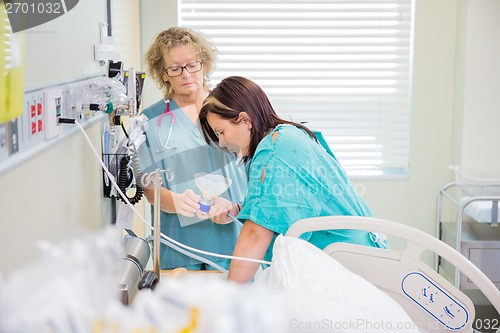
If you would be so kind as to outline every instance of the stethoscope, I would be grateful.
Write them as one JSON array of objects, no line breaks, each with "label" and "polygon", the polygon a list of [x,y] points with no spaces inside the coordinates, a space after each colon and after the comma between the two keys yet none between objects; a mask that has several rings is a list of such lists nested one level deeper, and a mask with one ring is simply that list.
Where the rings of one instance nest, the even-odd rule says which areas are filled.
[{"label": "stethoscope", "polygon": [[[156,149],[156,153],[160,153],[166,150],[179,148],[177,146],[177,145],[168,146],[171,139],[172,132],[175,121],[175,117],[174,113],[170,111],[170,99],[166,99],[168,100],[165,100],[166,106],[164,113],[159,116],[157,124],[158,128],[158,136],[159,142],[162,148],[157,150]],[[170,115],[171,119],[170,123],[170,127],[166,142],[163,145],[163,142],[161,138],[161,126],[163,118],[168,115]]]}]

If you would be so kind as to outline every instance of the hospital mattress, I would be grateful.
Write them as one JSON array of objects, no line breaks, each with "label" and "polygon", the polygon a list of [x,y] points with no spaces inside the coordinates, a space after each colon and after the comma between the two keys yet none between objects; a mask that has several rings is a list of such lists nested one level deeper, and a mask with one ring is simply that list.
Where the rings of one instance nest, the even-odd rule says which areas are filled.
[{"label": "hospital mattress", "polygon": [[429,250],[444,258],[469,278],[488,299],[500,315],[500,292],[488,277],[470,261],[453,248],[436,238],[417,229],[395,222],[365,217],[343,216],[333,216],[306,219],[296,222],[287,232],[287,236],[298,237],[307,232],[322,230],[340,229],[367,230],[393,235],[406,241],[406,248],[401,251],[375,248],[345,243],[334,243],[323,249],[327,254],[389,295],[401,305],[421,331],[434,332],[473,332],[475,309],[471,299],[422,261],[422,253]]}]

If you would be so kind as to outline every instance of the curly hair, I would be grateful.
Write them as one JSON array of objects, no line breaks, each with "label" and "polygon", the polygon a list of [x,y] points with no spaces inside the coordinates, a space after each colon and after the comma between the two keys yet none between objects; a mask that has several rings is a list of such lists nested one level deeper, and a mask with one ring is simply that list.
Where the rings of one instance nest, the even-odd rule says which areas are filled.
[{"label": "curly hair", "polygon": [[211,41],[200,32],[188,28],[180,27],[172,27],[159,33],[145,55],[145,63],[148,73],[163,93],[165,97],[169,98],[172,92],[170,83],[163,80],[164,66],[163,55],[179,45],[187,46],[193,49],[194,53],[203,61],[204,74],[204,82],[205,88],[209,89],[209,78],[214,69],[217,49]]}]

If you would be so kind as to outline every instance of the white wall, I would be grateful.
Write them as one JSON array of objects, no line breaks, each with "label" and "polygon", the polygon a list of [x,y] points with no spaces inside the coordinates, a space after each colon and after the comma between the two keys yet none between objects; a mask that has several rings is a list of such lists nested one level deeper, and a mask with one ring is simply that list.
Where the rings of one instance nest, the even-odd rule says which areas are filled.
[{"label": "white wall", "polygon": [[[498,146],[500,142],[500,0],[469,0],[464,3],[464,9],[467,14],[464,24],[463,43],[465,47],[462,51],[464,55],[463,67],[459,68],[463,73],[463,79],[459,82],[463,87],[463,115],[461,145],[461,155],[458,159],[466,169],[486,171],[485,176],[493,175],[500,179],[500,150]],[[477,176],[483,175],[477,172]]]},{"label": "white wall", "polygon": [[[460,165],[466,169],[485,171],[475,175],[500,177],[500,150],[497,146],[500,141],[500,82],[500,0],[446,0],[437,2],[432,0],[416,0],[413,81],[413,94],[411,124],[410,179],[398,181],[359,181],[366,185],[366,199],[377,216],[403,222],[434,235],[435,229],[436,199],[440,187],[454,179],[454,174],[448,170],[448,165]],[[445,206],[444,216],[449,220],[454,220],[457,211]]]},{"label": "white wall", "polygon": [[[57,240],[70,236],[87,229],[99,229],[111,222],[110,200],[104,198],[102,192],[102,170],[80,132],[74,131],[68,136],[40,144],[35,151],[20,152],[0,165],[0,273],[6,275],[35,259],[37,255],[37,241],[42,240]],[[80,2],[73,10],[55,20],[25,32],[26,39],[25,74],[26,90],[42,88],[51,84],[76,79],[82,76],[106,70],[93,57],[93,45],[99,43],[99,22],[106,22],[106,0],[86,0]],[[139,0],[114,2],[122,14],[117,20],[117,47],[126,66],[140,68],[139,31]],[[94,145],[100,153],[103,117],[89,125],[86,130]]]},{"label": "white wall", "polygon": [[451,174],[448,167],[452,160],[453,145],[452,136],[453,128],[455,51],[457,0],[445,0],[437,2],[432,0],[416,0],[415,12],[413,76],[410,128],[411,135],[410,150],[410,170],[409,179],[397,180],[358,181],[366,186],[365,198],[374,211],[375,216],[401,222],[431,234],[435,233],[436,198],[440,187],[450,180]]},{"label": "white wall", "polygon": [[82,1],[67,13],[51,21],[23,32],[25,39],[25,90],[31,90],[51,84],[91,74],[102,72],[103,68],[99,63],[93,60],[93,45],[99,43],[100,37],[99,22],[106,22],[106,2],[101,0],[88,0]]},{"label": "white wall", "polygon": [[[146,2],[141,2],[141,54],[144,56],[156,36],[160,32],[178,24],[177,19],[178,13],[177,0],[156,0],[158,1]],[[144,106],[151,105],[163,97],[162,94],[151,79],[146,78],[143,96]]]},{"label": "white wall", "polygon": [[[98,167],[81,135],[72,135],[63,142],[57,143],[43,152],[34,156],[24,163],[19,165],[9,172],[0,175],[1,191],[0,189],[2,241],[0,243],[0,265],[1,273],[7,273],[33,260],[37,254],[37,241],[59,239],[61,235],[68,235],[78,230],[80,225],[90,229],[95,229],[103,225],[106,220],[106,211],[103,204],[101,188],[97,185],[101,182],[101,174]],[[97,123],[86,131],[92,138],[93,144],[99,146],[100,131],[101,127]]]},{"label": "white wall", "polygon": [[[483,174],[500,178],[500,150],[497,146],[500,141],[500,47],[500,0],[446,0],[437,2],[432,0],[416,0],[413,78],[411,122],[410,178],[406,180],[384,181],[359,181],[367,187],[365,198],[373,209],[376,216],[396,220],[434,234],[437,194],[441,186],[454,179],[454,174],[448,170],[448,165],[460,165],[466,169],[488,171]],[[449,206],[445,206],[444,216],[449,220],[454,220],[456,212]]]},{"label": "white wall", "polygon": [[[71,135],[63,140],[55,139],[37,146],[35,151],[20,151],[7,160],[2,167],[19,159],[23,161],[8,169],[3,168],[0,177],[0,195],[2,239],[0,243],[0,268],[2,273],[10,271],[32,260],[37,253],[36,240],[53,239],[72,227],[79,225],[91,228],[96,228],[104,223],[105,209],[100,195],[102,192],[99,185],[101,175],[80,135]],[[25,36],[25,90],[36,89],[102,71],[98,63],[93,60],[92,45],[99,43],[99,22],[106,22],[106,3],[99,0],[92,0],[81,3],[66,14],[43,25],[22,32]],[[99,122],[95,122],[88,130],[94,143],[99,146]]]}]

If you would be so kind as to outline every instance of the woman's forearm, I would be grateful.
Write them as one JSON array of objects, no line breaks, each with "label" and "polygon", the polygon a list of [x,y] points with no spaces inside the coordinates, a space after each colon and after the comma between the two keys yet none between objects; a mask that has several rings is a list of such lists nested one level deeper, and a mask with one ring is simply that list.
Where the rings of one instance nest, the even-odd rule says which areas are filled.
[{"label": "woman's forearm", "polygon": [[[160,206],[162,211],[169,213],[176,213],[176,211],[173,198],[173,192],[164,187],[161,187],[161,193]],[[151,205],[154,205],[154,191],[153,187],[149,187],[151,188],[144,188],[144,194],[148,201]]]},{"label": "woman's forearm", "polygon": [[[233,255],[232,256],[262,260],[272,240],[274,233],[270,230],[258,225],[248,219],[244,224],[237,241]],[[228,276],[228,280],[230,280],[242,283],[247,283],[252,281],[259,267],[259,263],[234,259],[232,259]]]},{"label": "woman's forearm", "polygon": [[[182,194],[176,193],[164,187],[161,187],[161,193],[160,206],[161,210],[167,213],[176,214],[180,214],[187,217],[193,217],[197,212],[199,208],[199,196],[190,189],[185,190]],[[144,193],[149,202],[154,205],[154,190],[151,188],[144,189]]]}]

